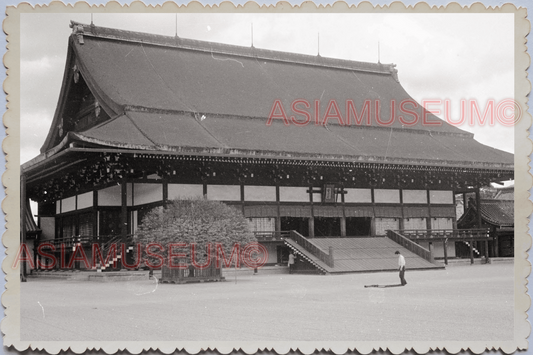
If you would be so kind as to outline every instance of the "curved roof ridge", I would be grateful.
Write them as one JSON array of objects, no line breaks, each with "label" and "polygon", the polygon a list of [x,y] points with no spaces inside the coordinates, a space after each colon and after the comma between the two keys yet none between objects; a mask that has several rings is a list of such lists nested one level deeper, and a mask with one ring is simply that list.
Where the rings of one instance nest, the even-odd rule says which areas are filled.
[{"label": "curved roof ridge", "polygon": [[183,38],[176,36],[169,36],[117,29],[84,24],[71,20],[71,26],[75,35],[79,38],[85,36],[90,36],[115,40],[178,48],[183,49],[207,52],[276,61],[325,67],[387,75],[393,76],[398,82],[396,64],[373,63],[311,55],[258,48],[254,46],[250,47]]}]

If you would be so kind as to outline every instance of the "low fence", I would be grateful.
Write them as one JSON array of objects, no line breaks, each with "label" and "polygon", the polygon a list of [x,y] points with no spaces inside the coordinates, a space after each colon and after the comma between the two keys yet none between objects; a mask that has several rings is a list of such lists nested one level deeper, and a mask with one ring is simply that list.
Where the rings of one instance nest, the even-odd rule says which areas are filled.
[{"label": "low fence", "polygon": [[132,235],[127,235],[125,238],[120,235],[110,235],[88,236],[80,235],[78,236],[74,236],[63,238],[50,239],[46,239],[38,240],[37,246],[41,244],[48,243],[52,245],[58,250],[60,249],[62,245],[66,248],[75,247],[76,245],[87,246],[91,247],[94,243],[102,246],[106,245],[110,242],[114,243],[118,243],[122,242],[126,243],[131,241]]},{"label": "low fence", "polygon": [[403,247],[414,253],[419,256],[433,263],[434,261],[433,257],[431,254],[431,252],[395,231],[387,230],[387,237],[392,240],[399,244]]},{"label": "low fence", "polygon": [[[190,264],[187,268],[170,268],[165,265],[162,268],[162,275],[161,282],[166,283],[174,283],[181,284],[195,282],[218,281],[222,281],[225,279],[222,275],[221,268],[217,268],[215,262],[211,262],[209,266],[205,268],[196,268]],[[180,261],[185,265],[185,261]]]},{"label": "low fence", "polygon": [[293,240],[309,252],[314,255],[330,267],[334,268],[333,248],[330,247],[329,254],[324,252],[323,250],[319,248],[311,242],[306,238],[297,232],[291,229],[290,234],[290,238]]},{"label": "low fence", "polygon": [[454,240],[452,239],[461,240],[488,240],[492,238],[490,234],[490,230],[485,228],[481,228],[479,229],[433,229],[429,230],[425,229],[413,230],[402,230],[396,231],[400,234],[412,240],[432,240],[445,239]]}]

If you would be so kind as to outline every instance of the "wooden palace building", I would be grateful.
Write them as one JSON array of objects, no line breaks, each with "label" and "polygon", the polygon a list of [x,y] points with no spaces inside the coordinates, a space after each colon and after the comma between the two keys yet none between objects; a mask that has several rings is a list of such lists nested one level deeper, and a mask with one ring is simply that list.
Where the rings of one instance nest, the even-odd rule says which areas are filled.
[{"label": "wooden palace building", "polygon": [[[237,207],[250,221],[259,240],[269,251],[268,264],[284,263],[290,249],[300,255],[300,270],[316,268],[323,272],[396,269],[395,249],[402,249],[410,267],[431,265],[434,258],[455,256],[455,240],[493,240],[477,229],[469,234],[457,230],[454,195],[468,192],[479,199],[479,187],[513,178],[513,155],[481,144],[469,134],[423,110],[403,89],[393,64],[369,63],[282,52],[112,29],[73,22],[61,92],[53,121],[40,155],[21,166],[22,199],[38,202],[38,234],[23,235],[28,241],[57,243],[77,240],[83,243],[134,234],[146,211],[172,198],[201,196]],[[22,202],[22,214],[29,214]]]}]

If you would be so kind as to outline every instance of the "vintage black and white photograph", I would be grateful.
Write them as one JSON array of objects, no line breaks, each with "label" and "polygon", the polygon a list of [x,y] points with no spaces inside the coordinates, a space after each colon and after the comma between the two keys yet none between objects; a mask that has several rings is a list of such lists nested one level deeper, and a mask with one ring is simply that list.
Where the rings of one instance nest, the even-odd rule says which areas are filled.
[{"label": "vintage black and white photograph", "polygon": [[237,349],[247,344],[268,345],[309,344],[314,348],[343,344],[363,350],[400,344],[405,348],[438,346],[453,351],[469,348],[525,349],[528,335],[522,297],[525,293],[526,219],[515,219],[515,200],[530,187],[517,188],[527,169],[515,166],[526,136],[516,128],[528,120],[524,96],[518,96],[517,61],[525,48],[517,48],[517,22],[524,21],[519,11],[441,12],[268,11],[200,12],[175,11],[135,13],[76,7],[57,11],[19,9],[20,79],[20,247],[6,259],[19,296],[19,319],[8,324],[19,328],[4,338],[10,344],[92,344],[103,344],[183,347],[188,344]]}]

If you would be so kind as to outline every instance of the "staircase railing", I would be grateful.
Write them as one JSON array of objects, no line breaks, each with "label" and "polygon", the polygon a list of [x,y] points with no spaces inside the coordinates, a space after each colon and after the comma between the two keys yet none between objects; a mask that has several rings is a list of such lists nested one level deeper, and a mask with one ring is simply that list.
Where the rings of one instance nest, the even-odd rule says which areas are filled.
[{"label": "staircase railing", "polygon": [[329,254],[325,252],[299,233],[291,229],[290,234],[290,238],[296,242],[297,244],[301,246],[307,251],[314,255],[330,267],[334,267],[333,249],[331,246],[329,249]]},{"label": "staircase railing", "polygon": [[434,262],[432,254],[428,249],[426,249],[400,234],[395,231],[387,230],[387,237],[392,240],[399,244],[410,251],[432,263]]},{"label": "staircase railing", "polygon": [[254,235],[258,241],[281,241],[285,239],[286,238],[290,237],[290,231],[253,231]]},{"label": "staircase railing", "polygon": [[[124,237],[120,235],[112,237],[104,243],[102,245],[102,255],[106,258],[109,253],[111,248],[113,244],[117,244],[117,263],[123,262],[121,260],[126,258],[126,255],[122,255],[122,244],[128,245],[132,240],[132,235],[127,235]],[[100,265],[100,270],[104,270],[108,268],[112,263],[113,265],[113,260],[109,260],[107,264],[103,265]],[[125,253],[128,253],[127,248],[125,248]],[[121,267],[119,264],[119,270]]]},{"label": "staircase railing", "polygon": [[399,230],[400,234],[408,238],[413,240],[417,239],[422,240],[439,239],[460,240],[471,239],[482,240],[486,239],[488,240],[492,238],[490,234],[490,230],[486,228],[479,228],[477,229],[429,229],[407,230]]}]

